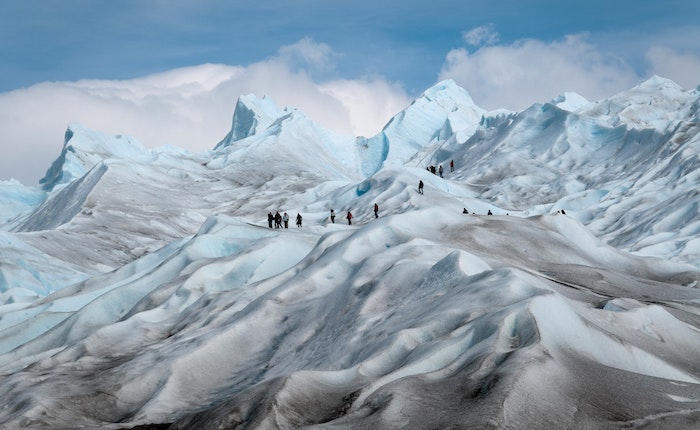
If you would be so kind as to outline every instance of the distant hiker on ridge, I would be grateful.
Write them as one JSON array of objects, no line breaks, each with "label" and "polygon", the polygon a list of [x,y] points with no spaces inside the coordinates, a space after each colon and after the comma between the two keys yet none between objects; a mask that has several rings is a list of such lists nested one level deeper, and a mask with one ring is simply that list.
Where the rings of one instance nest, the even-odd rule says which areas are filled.
[{"label": "distant hiker on ridge", "polygon": [[353,216],[349,210],[346,217],[348,221],[348,225],[352,225],[352,220]]},{"label": "distant hiker on ridge", "polygon": [[378,218],[378,214],[379,208],[377,203],[375,203],[374,206],[374,210],[375,218]]},{"label": "distant hiker on ridge", "polygon": [[332,223],[334,223],[335,218],[335,214],[334,209],[331,209],[330,212],[330,218]]},{"label": "distant hiker on ridge", "polygon": [[296,224],[298,228],[301,228],[302,226],[302,217],[299,212],[296,217]]},{"label": "distant hiker on ridge", "polygon": [[454,162],[452,159],[450,162],[450,168],[451,170],[449,171],[454,172]]},{"label": "distant hiker on ridge", "polygon": [[418,190],[419,194],[423,194],[423,190],[424,184],[422,180],[419,180]]}]

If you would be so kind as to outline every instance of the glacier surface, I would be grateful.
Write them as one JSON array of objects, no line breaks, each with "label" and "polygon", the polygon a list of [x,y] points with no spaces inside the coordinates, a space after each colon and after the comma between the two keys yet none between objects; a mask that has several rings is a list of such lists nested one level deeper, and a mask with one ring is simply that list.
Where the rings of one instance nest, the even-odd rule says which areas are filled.
[{"label": "glacier surface", "polygon": [[[72,123],[62,151],[36,188],[9,181],[0,183],[0,398],[1,428],[321,429],[440,428],[696,428],[700,425],[700,161],[700,92],[684,90],[669,80],[655,77],[608,99],[591,102],[571,92],[519,112],[482,110],[452,80],[438,83],[392,119],[376,137],[364,138],[333,134],[293,108],[279,109],[271,99],[242,96],[237,103],[230,133],[209,151],[194,154],[172,146],[146,150],[131,136],[109,136]],[[302,214],[302,227],[268,228],[267,213]],[[442,177],[425,168],[443,166]],[[334,224],[328,217],[331,208],[338,214]]]}]

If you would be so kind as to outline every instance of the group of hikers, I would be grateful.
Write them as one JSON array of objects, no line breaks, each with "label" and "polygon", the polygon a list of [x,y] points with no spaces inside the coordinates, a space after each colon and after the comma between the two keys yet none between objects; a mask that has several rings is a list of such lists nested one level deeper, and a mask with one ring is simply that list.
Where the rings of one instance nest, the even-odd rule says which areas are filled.
[{"label": "group of hikers", "polygon": [[[273,222],[274,224],[274,228],[288,228],[289,216],[285,211],[281,216],[278,210],[274,216],[271,211],[268,214],[268,223],[270,228],[273,228]],[[438,174],[442,178],[444,170],[441,164],[436,168],[433,164],[425,168],[433,174]],[[345,217],[349,225],[352,225],[352,221],[354,217],[351,211],[349,209]],[[424,184],[422,180],[419,180],[418,189],[418,194],[424,194]],[[302,228],[302,218],[301,214],[297,213],[296,222],[297,227]],[[334,209],[330,209],[330,219],[331,223],[335,223],[336,214]],[[378,218],[379,208],[378,204],[375,202],[373,209],[375,218]],[[454,160],[449,161],[450,172],[454,172]],[[463,213],[467,214],[470,212],[464,207]],[[489,209],[487,215],[494,215]],[[561,213],[565,213],[562,209]]]},{"label": "group of hikers", "polygon": [[[467,208],[464,208],[462,212],[464,214],[469,214],[469,210],[468,212]],[[492,211],[489,209],[487,213],[487,215],[493,215]],[[472,214],[477,214],[474,212],[472,212]],[[506,215],[509,215],[507,212]]]},{"label": "group of hikers", "polygon": [[[442,179],[444,170],[442,164],[440,164],[437,169],[434,165],[427,166],[426,169],[427,170],[433,174],[438,174]],[[454,160],[450,160],[450,172],[454,172]]]},{"label": "group of hikers", "polygon": [[[273,228],[273,223],[275,228],[288,228],[289,219],[289,215],[285,212],[281,215],[278,210],[274,215],[270,212],[268,212],[268,224],[269,228]],[[348,225],[352,225],[352,220],[354,217],[349,209],[345,217],[348,221]],[[302,217],[300,213],[297,213],[296,220],[296,224],[300,229],[302,226]],[[330,217],[331,223],[335,223],[336,214],[334,209],[330,209]],[[378,218],[379,208],[378,204],[375,202],[373,209],[375,217]]]},{"label": "group of hikers", "polygon": [[[353,217],[352,212],[348,210],[345,218],[347,219],[348,223],[348,225],[352,225],[352,221]],[[335,217],[336,217],[334,209],[331,209],[330,212],[330,218],[332,223],[335,223]]]},{"label": "group of hikers", "polygon": [[[273,222],[274,224],[274,228],[282,228],[283,225],[285,229],[288,228],[289,222],[290,217],[285,211],[283,215],[281,215],[278,210],[274,215],[270,211],[268,214],[268,222],[269,228],[273,228]],[[302,228],[302,216],[297,212],[296,220],[296,224],[298,228]]]},{"label": "group of hikers", "polygon": [[[442,179],[444,170],[441,164],[440,164],[437,169],[434,165],[427,166],[425,169],[433,174],[438,174]],[[423,194],[423,190],[424,184],[422,180],[419,180],[418,192],[419,194]],[[454,160],[450,160],[450,172],[454,172]]]},{"label": "group of hikers", "polygon": [[[352,225],[352,219],[354,218],[351,212],[351,211],[348,210],[346,216],[344,217],[348,220],[348,225]],[[332,223],[336,223],[335,222],[336,215],[334,209],[330,209],[330,219]],[[373,209],[375,217],[376,218],[378,218],[379,207],[377,203],[375,203]]]},{"label": "group of hikers", "polygon": [[[566,211],[563,209],[556,211],[557,215],[558,214],[566,215]],[[462,212],[464,214],[469,214],[469,212],[467,208],[465,207]],[[492,211],[490,209],[487,211],[487,215],[493,215]],[[476,215],[476,212],[472,212],[472,214]],[[509,215],[508,211],[507,213],[506,211],[506,215]]]},{"label": "group of hikers", "polygon": [[[274,228],[288,228],[289,218],[288,214],[285,212],[281,216],[278,210],[273,216],[272,212],[268,212],[268,224],[270,228],[273,228],[273,222],[274,224]],[[435,165],[429,165],[426,169],[434,174],[439,174],[440,177],[443,177],[443,168],[440,164],[436,171]],[[349,209],[345,217],[347,219],[348,225],[352,225],[352,221],[354,217]],[[301,214],[297,213],[296,220],[297,227],[302,228],[302,218]],[[418,189],[419,194],[424,194],[424,184],[422,180],[419,180]],[[334,209],[330,209],[330,220],[334,225],[336,216]],[[377,203],[375,203],[373,209],[375,218],[378,218],[379,207]],[[454,172],[454,160],[450,160],[449,166],[451,172]],[[556,213],[566,214],[566,212],[562,209]],[[462,213],[469,214],[468,210],[464,208]],[[487,215],[493,215],[492,211],[488,209]]]}]

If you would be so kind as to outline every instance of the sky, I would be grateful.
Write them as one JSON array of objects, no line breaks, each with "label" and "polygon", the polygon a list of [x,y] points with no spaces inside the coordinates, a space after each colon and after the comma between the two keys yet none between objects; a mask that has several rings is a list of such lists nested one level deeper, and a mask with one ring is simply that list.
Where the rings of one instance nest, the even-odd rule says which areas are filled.
[{"label": "sky", "polygon": [[700,85],[700,3],[690,0],[557,1],[553,0],[521,1],[450,0],[393,2],[382,0],[345,2],[312,0],[248,2],[217,0],[124,0],[105,2],[82,0],[28,0],[4,5],[0,20],[0,93],[0,180],[14,178],[28,185],[36,184],[62,149],[65,128],[74,122],[106,133],[130,135],[149,148],[171,143],[195,152],[213,148],[229,131],[236,99],[245,93],[271,97],[278,105],[296,108],[334,132],[368,136],[378,133],[387,121],[433,84],[444,79],[455,79],[481,108],[521,110],[570,90],[594,101],[632,87],[655,74],[671,79],[688,90]]}]

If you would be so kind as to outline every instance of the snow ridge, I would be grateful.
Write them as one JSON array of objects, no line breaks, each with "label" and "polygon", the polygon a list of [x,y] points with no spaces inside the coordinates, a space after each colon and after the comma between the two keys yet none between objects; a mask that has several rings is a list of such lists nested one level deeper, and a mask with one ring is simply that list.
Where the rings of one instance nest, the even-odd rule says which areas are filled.
[{"label": "snow ridge", "polygon": [[68,184],[58,192],[53,194],[45,201],[24,221],[13,231],[34,231],[54,229],[72,220],[81,210],[86,200],[90,193],[100,180],[107,170],[107,166],[101,161],[84,175],[76,180]]}]

